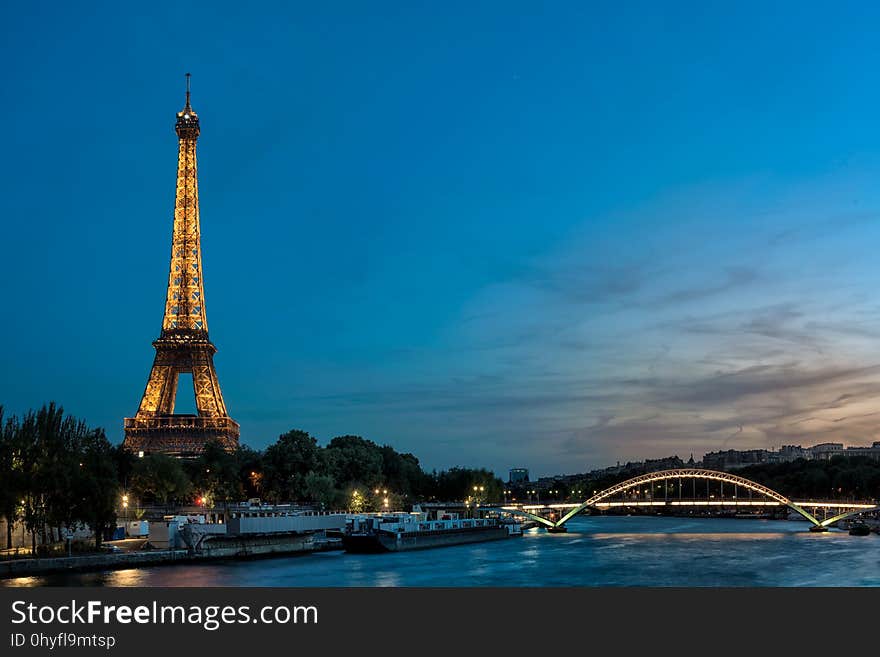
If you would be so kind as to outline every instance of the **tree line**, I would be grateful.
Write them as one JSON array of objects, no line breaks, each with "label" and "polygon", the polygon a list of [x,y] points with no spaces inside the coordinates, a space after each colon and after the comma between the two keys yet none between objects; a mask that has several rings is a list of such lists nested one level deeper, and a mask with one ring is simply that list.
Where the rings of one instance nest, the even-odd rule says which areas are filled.
[{"label": "tree line", "polygon": [[753,465],[738,469],[736,473],[779,492],[792,499],[872,500],[880,498],[880,461],[863,456],[835,456],[827,460],[807,460],[801,459],[786,463]]},{"label": "tree line", "polygon": [[93,528],[98,549],[105,529],[115,525],[118,487],[118,461],[122,451],[108,441],[102,429],[90,429],[85,423],[70,416],[65,417],[62,409],[53,403],[42,407],[39,411],[30,411],[22,417],[5,417],[0,405],[0,509],[6,521],[7,548],[12,547],[12,529],[15,522],[21,520],[31,537],[32,551],[36,551],[38,535],[42,544],[60,541],[60,528],[71,530],[82,523]]},{"label": "tree line", "polygon": [[154,453],[141,458],[108,441],[102,428],[89,428],[86,423],[66,414],[53,402],[20,417],[5,417],[0,405],[0,512],[6,520],[8,548],[12,546],[12,525],[23,522],[35,551],[38,543],[46,544],[62,540],[61,530],[86,525],[94,531],[96,548],[100,548],[104,533],[115,526],[117,516],[137,517],[137,509],[152,505],[170,508],[197,504],[218,507],[256,498],[273,503],[303,504],[329,510],[369,511],[406,509],[415,503],[431,500],[489,502],[502,499],[503,482],[488,470],[456,467],[439,472],[425,472],[417,457],[354,435],[337,436],[321,447],[316,438],[303,430],[290,430],[262,451],[243,445],[230,454],[217,443],[209,443],[199,458],[181,459]]},{"label": "tree line", "polygon": [[470,496],[486,502],[501,500],[503,486],[501,480],[486,469],[453,468],[439,472],[423,470],[417,457],[355,435],[336,436],[325,446],[319,445],[315,437],[297,428],[283,434],[262,452],[241,444],[235,452],[228,452],[217,442],[208,443],[199,459],[185,460],[154,453],[140,458],[127,454],[122,474],[128,489],[143,504],[171,506],[195,502],[207,506],[221,506],[253,498],[272,503],[310,504],[322,509],[350,510],[356,512],[407,508],[416,503],[429,500],[460,501]]}]

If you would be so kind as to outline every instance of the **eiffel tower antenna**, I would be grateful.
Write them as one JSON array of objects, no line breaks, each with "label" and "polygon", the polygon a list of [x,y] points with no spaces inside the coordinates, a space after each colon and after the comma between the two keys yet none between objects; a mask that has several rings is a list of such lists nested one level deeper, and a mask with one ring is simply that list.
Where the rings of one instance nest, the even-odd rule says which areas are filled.
[{"label": "eiffel tower antenna", "polygon": [[[125,437],[123,445],[132,452],[163,453],[183,457],[198,456],[209,441],[218,441],[228,450],[235,450],[239,439],[239,425],[228,414],[212,359],[216,348],[209,338],[205,306],[201,251],[196,146],[200,131],[198,116],[190,105],[190,74],[186,73],[186,106],[178,113],[175,129],[179,141],[176,190],[170,267],[162,326],[159,338],[152,343],[156,351],[153,365],[136,416],[124,420]],[[182,415],[174,413],[179,377],[183,372],[191,374],[198,415]]]}]

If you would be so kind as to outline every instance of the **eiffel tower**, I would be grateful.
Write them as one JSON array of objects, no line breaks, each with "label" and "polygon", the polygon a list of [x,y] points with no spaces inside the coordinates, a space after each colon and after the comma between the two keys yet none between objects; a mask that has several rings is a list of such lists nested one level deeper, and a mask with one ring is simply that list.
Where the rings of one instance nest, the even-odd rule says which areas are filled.
[{"label": "eiffel tower", "polygon": [[[190,106],[190,74],[186,73],[186,105],[177,115],[176,130],[179,140],[176,192],[170,269],[162,329],[159,338],[152,343],[157,352],[137,414],[124,420],[124,448],[137,453],[163,453],[185,458],[199,455],[208,441],[217,440],[230,452],[238,446],[239,425],[229,416],[223,399],[213,361],[216,348],[208,337],[201,258],[196,149],[200,129],[198,116]],[[180,373],[192,374],[197,415],[173,414]]]}]

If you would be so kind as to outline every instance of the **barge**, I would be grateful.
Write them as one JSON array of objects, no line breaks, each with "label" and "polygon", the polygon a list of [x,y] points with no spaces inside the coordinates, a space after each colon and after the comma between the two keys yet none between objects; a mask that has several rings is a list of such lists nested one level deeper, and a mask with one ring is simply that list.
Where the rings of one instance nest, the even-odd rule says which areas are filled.
[{"label": "barge", "polygon": [[519,522],[493,518],[426,520],[418,514],[399,514],[374,517],[354,518],[341,537],[343,549],[351,553],[372,553],[405,551],[505,539],[523,535]]},{"label": "barge", "polygon": [[324,538],[326,531],[339,530],[344,527],[347,519],[346,514],[305,512],[267,505],[230,508],[225,523],[171,522],[185,545],[193,555],[204,557],[244,557],[311,552],[329,548],[332,543]]}]

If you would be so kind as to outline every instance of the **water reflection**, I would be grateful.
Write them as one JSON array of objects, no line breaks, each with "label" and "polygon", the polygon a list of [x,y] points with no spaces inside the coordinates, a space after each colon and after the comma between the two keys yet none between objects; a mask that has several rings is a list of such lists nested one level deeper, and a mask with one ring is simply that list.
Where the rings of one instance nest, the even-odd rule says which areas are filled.
[{"label": "water reflection", "polygon": [[707,533],[686,532],[684,533],[602,533],[592,534],[591,538],[595,540],[623,539],[664,542],[674,540],[721,540],[725,541],[732,540],[777,540],[788,537],[789,533],[770,533],[766,532],[746,533],[721,532]]},{"label": "water reflection", "polygon": [[46,585],[45,578],[43,577],[30,576],[28,577],[22,577],[5,580],[0,580],[0,585],[12,587],[25,587],[42,586]]},{"label": "water reflection", "polygon": [[126,569],[124,570],[114,571],[108,572],[104,578],[103,585],[107,586],[122,587],[132,586],[136,587],[145,585],[145,574],[143,570],[139,569]]}]

